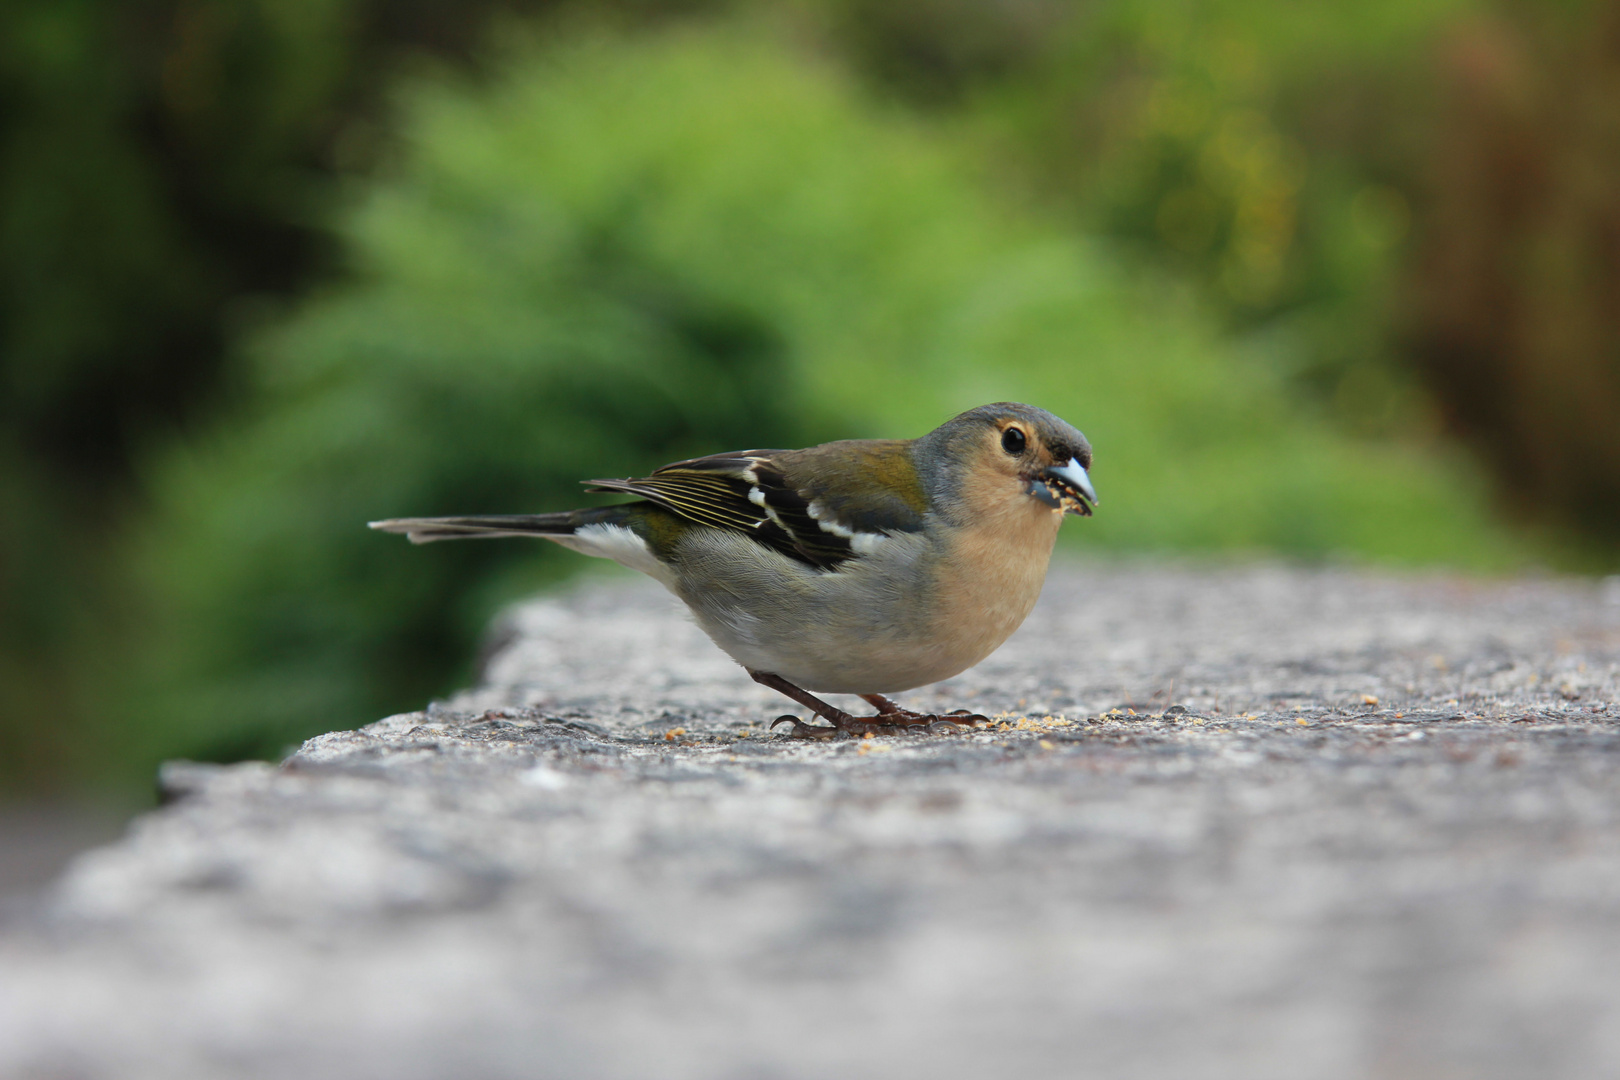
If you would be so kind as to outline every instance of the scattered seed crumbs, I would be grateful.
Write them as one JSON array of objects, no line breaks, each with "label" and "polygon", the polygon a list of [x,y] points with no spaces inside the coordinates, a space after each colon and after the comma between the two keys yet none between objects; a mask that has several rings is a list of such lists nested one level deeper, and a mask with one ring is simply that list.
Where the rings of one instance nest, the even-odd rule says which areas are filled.
[{"label": "scattered seed crumbs", "polygon": [[665,732],[664,739],[667,741],[673,741],[679,737],[686,734],[686,729],[682,728],[675,728]]},{"label": "scattered seed crumbs", "polygon": [[1016,731],[1049,732],[1056,729],[1073,727],[1074,722],[1062,716],[1047,715],[1042,717],[1015,716],[1004,713],[991,718],[997,732]]}]

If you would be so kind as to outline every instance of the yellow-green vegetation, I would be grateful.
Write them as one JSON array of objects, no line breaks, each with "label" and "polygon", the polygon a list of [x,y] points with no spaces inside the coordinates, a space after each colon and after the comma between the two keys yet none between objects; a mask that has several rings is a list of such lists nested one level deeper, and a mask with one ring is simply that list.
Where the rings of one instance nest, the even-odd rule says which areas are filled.
[{"label": "yellow-green vegetation", "polygon": [[1099,516],[1064,530],[1071,546],[1094,551],[1233,550],[1502,567],[1514,549],[1484,516],[1473,476],[1396,440],[1356,442],[1300,412],[1265,359],[1244,352],[1166,283],[985,194],[952,146],[919,122],[866,99],[839,70],[753,32],[686,31],[627,39],[596,37],[512,55],[487,83],[424,79],[407,88],[397,162],[358,196],[340,231],[353,275],[256,336],[239,354],[250,410],[159,456],[148,474],[155,505],[135,540],[141,628],[118,654],[103,707],[141,769],[162,754],[267,754],[297,737],[417,705],[468,676],[476,637],[498,607],[580,566],[579,557],[544,545],[513,541],[414,548],[364,530],[366,519],[397,515],[554,509],[587,503],[577,479],[633,474],[682,455],[846,437],[918,435],[960,409],[1001,398],[1032,401],[1076,423],[1095,443]]}]

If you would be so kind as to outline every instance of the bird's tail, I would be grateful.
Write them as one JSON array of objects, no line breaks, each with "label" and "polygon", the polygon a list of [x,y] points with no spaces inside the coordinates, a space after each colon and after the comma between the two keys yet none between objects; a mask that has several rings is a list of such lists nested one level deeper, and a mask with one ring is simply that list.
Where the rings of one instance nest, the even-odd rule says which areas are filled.
[{"label": "bird's tail", "polygon": [[448,539],[535,536],[566,536],[587,525],[614,522],[620,515],[622,507],[602,507],[565,512],[527,515],[498,515],[391,519],[367,523],[371,529],[406,535],[412,543],[419,544]]}]

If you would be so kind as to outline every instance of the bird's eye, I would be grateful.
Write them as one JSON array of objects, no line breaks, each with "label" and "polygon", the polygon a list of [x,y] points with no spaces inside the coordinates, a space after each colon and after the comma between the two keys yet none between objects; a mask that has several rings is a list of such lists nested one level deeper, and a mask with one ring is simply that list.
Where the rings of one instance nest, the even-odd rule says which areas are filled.
[{"label": "bird's eye", "polygon": [[1026,450],[1026,438],[1023,432],[1017,427],[1009,427],[1004,432],[1001,440],[1004,451],[1010,455],[1020,455]]}]

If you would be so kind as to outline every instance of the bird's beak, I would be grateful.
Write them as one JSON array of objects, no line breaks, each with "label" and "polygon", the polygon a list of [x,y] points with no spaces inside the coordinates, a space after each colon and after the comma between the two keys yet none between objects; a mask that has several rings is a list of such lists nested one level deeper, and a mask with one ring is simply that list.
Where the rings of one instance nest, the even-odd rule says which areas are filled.
[{"label": "bird's beak", "polygon": [[1076,460],[1072,459],[1062,464],[1051,466],[1044,473],[1044,484],[1037,480],[1037,485],[1045,487],[1055,498],[1046,499],[1050,504],[1081,516],[1090,516],[1093,508],[1099,501],[1086,470]]}]

